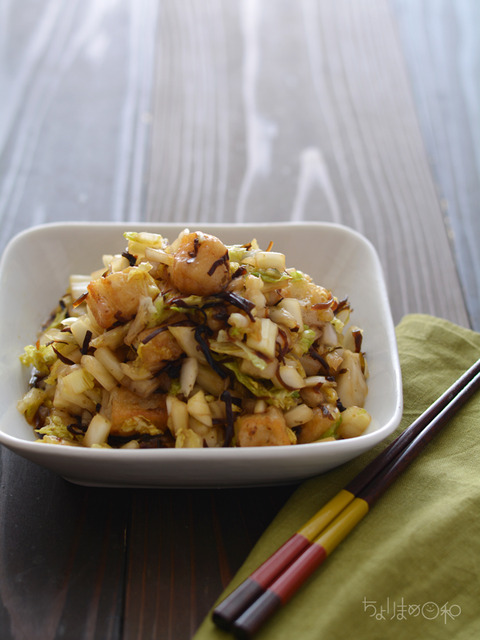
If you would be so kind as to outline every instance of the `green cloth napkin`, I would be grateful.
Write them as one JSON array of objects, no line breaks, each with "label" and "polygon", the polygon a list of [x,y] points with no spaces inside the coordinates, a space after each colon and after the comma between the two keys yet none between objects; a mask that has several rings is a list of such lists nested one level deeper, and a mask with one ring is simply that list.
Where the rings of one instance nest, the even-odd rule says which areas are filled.
[{"label": "green cloth napkin", "polygon": [[[468,639],[480,637],[480,396],[474,396],[388,490],[370,512],[283,609],[279,610],[257,635],[259,640],[312,640],[405,638]],[[405,317],[396,329],[403,378],[404,404],[403,419],[396,435],[407,426],[471,365],[480,357],[480,334],[430,316],[417,314]],[[244,579],[315,512],[383,449],[385,442],[372,451],[337,469],[304,482],[293,495],[265,532],[219,601]],[[195,636],[195,640],[222,640],[232,636],[214,627],[209,614]]]}]

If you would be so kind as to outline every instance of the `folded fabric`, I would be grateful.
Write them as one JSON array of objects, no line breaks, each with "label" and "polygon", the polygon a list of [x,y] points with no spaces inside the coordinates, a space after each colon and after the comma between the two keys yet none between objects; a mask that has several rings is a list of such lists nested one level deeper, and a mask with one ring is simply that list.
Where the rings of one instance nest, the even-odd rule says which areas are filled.
[{"label": "folded fabric", "polygon": [[[257,635],[259,640],[317,640],[394,638],[398,640],[416,638],[469,640],[480,635],[480,397],[474,396],[435,438],[380,500],[372,510],[283,609],[279,610]],[[421,413],[480,356],[480,334],[431,316],[416,314],[405,317],[396,329],[403,380],[404,410],[401,425],[392,439]],[[388,440],[370,452],[335,470],[303,482],[265,532],[219,601],[243,580],[375,456],[383,449]],[[195,636],[195,640],[225,639],[231,636],[215,627],[209,614]]]}]

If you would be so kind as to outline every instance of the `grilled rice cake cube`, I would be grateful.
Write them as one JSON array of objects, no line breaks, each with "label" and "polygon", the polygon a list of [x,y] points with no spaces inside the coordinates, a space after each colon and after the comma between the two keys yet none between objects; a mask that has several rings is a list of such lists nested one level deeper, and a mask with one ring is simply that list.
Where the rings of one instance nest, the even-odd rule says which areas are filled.
[{"label": "grilled rice cake cube", "polygon": [[86,303],[99,326],[106,329],[110,327],[116,322],[126,322],[136,315],[141,298],[149,295],[152,299],[158,294],[158,290],[152,277],[147,273],[135,267],[123,271],[115,272],[103,277],[92,280],[87,286],[88,294],[86,298]]},{"label": "grilled rice cake cube", "polygon": [[291,442],[286,422],[281,411],[273,407],[269,407],[265,413],[248,414],[238,417],[235,423],[235,430],[238,446],[242,447],[253,446],[270,446],[289,445]]},{"label": "grilled rice cake cube", "polygon": [[159,393],[153,394],[146,398],[140,397],[126,388],[118,387],[111,391],[111,422],[112,424],[110,433],[113,435],[134,435],[137,433],[147,433],[154,434],[163,433],[167,427],[167,419],[166,398],[164,394]]},{"label": "grilled rice cake cube", "polygon": [[144,367],[153,373],[160,371],[167,363],[178,359],[182,355],[183,350],[167,327],[152,329],[146,329],[139,334],[138,339],[140,343],[137,349],[139,359]]}]

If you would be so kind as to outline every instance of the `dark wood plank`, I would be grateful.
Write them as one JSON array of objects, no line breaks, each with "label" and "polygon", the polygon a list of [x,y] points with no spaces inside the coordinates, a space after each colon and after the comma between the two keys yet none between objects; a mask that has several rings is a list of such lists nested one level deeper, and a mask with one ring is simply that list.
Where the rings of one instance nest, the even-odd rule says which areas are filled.
[{"label": "dark wood plank", "polygon": [[478,34],[480,19],[480,4],[475,0],[452,1],[448,0],[390,0],[409,74],[421,129],[453,246],[472,327],[480,330],[480,258],[478,248],[480,244],[480,116],[480,103],[478,89],[480,85],[480,50]]},{"label": "dark wood plank", "polygon": [[30,226],[49,222],[79,220],[83,221],[139,219],[143,216],[142,202],[149,135],[149,118],[153,57],[158,3],[151,0],[120,0],[116,3],[52,0],[26,0],[22,3],[0,2],[2,41],[0,53],[0,206],[0,251],[13,235]]},{"label": "dark wood plank", "polygon": [[72,638],[114,640],[121,636],[124,582],[125,535],[130,504],[128,493],[84,488],[69,484],[53,474],[1,448],[0,453],[0,520],[1,524],[0,545],[0,637],[4,640],[52,640],[56,638]]},{"label": "dark wood plank", "polygon": [[226,587],[257,540],[295,488],[289,486],[276,488],[189,491],[181,490],[141,491],[134,492],[132,519],[128,537],[128,561],[123,640],[133,640],[161,638],[167,640],[189,640],[221,591]]}]

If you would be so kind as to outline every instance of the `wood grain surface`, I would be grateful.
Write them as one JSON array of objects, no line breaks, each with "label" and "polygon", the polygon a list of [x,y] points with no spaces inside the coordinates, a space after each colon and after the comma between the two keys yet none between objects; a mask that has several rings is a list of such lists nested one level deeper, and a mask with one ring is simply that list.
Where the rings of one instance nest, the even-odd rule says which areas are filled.
[{"label": "wood grain surface", "polygon": [[480,41],[478,35],[478,26],[480,19],[480,3],[470,0],[461,0],[454,2],[447,0],[392,0],[395,19],[410,78],[420,125],[448,233],[453,245],[455,258],[472,326],[480,330],[480,185]]},{"label": "wood grain surface", "polygon": [[[0,0],[0,252],[15,234],[35,224],[70,220],[181,221],[200,228],[203,222],[318,220],[347,224],[370,238],[384,267],[395,322],[409,312],[426,312],[480,329],[478,244],[479,236],[479,49],[477,31],[479,4],[474,0],[231,0],[68,0]],[[190,639],[204,616],[295,486],[230,490],[112,490],[78,487],[1,448],[0,457],[0,640]]]}]

